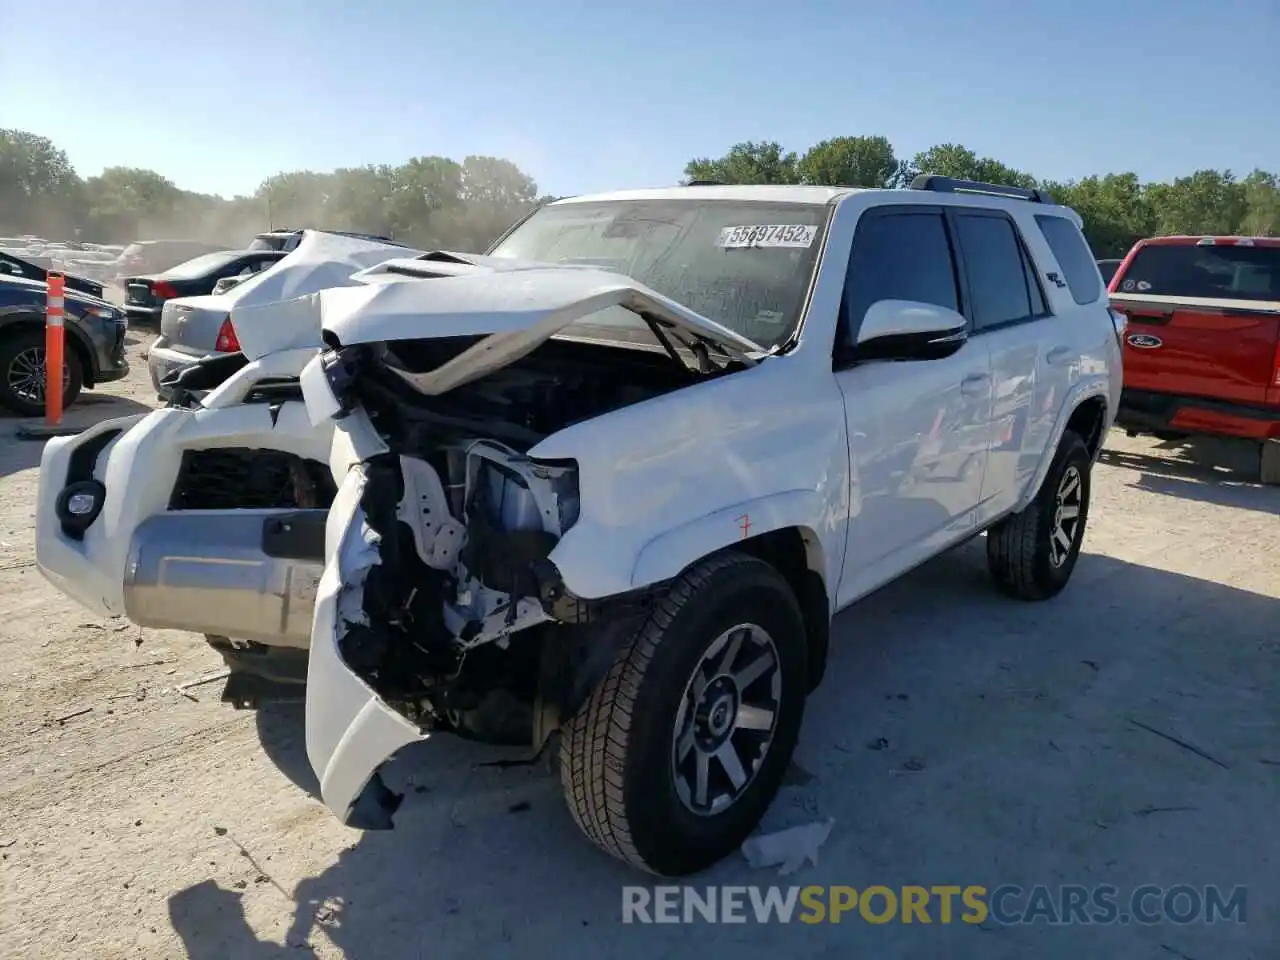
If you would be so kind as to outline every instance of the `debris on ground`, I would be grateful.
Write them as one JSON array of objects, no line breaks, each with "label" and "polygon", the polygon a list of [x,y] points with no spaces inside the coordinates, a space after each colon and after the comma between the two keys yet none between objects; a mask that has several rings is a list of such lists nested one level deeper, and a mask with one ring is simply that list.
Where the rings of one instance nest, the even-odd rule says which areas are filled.
[{"label": "debris on ground", "polygon": [[1229,769],[1228,765],[1216,758],[1197,746],[1162,731],[1133,718],[1129,718],[1129,724],[1149,732],[1205,759],[1223,769]]},{"label": "debris on ground", "polygon": [[64,725],[69,720],[89,714],[93,711],[93,707],[89,706],[74,711],[51,719],[47,721],[46,725],[56,724],[60,726]]},{"label": "debris on ground", "polygon": [[207,675],[186,683],[177,686],[175,689],[180,695],[194,702],[199,702],[197,697],[189,692],[193,688],[211,683],[228,678],[231,675],[229,669],[224,669],[211,674]]},{"label": "debris on ground", "polygon": [[778,876],[785,876],[795,872],[807,861],[812,865],[817,866],[819,850],[829,837],[834,824],[834,819],[829,818],[824,821],[795,826],[772,833],[752,835],[744,842],[740,849],[749,866],[756,870],[779,865]]}]

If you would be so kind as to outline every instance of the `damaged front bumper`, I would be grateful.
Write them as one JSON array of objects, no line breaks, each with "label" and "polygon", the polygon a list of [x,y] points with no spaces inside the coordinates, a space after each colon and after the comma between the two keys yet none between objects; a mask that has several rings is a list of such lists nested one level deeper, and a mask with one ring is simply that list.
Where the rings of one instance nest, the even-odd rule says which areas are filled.
[{"label": "damaged front bumper", "polygon": [[309,657],[306,704],[306,745],[309,760],[319,780],[323,802],[346,824],[361,829],[387,829],[399,800],[377,776],[377,767],[399,749],[426,736],[419,727],[386,705],[368,684],[343,663],[338,643],[347,623],[365,620],[362,608],[363,586],[370,569],[380,562],[376,536],[369,530],[361,503],[367,483],[363,464],[352,464],[330,509],[326,531],[327,563],[318,586]]},{"label": "damaged front bumper", "polygon": [[[477,732],[498,701],[510,722],[513,705],[529,706],[521,741],[529,744],[533,735],[532,694],[522,700],[511,690],[537,678],[540,648],[516,636],[552,620],[537,578],[525,578],[530,559],[549,550],[574,512],[572,467],[538,464],[480,439],[453,453],[456,473],[447,474],[450,489],[461,486],[452,505],[441,477],[426,461],[389,453],[363,409],[357,408],[337,422],[331,465],[342,481],[328,516],[325,539],[326,565],[317,590],[307,681],[306,734],[308,758],[319,780],[323,802],[346,824],[363,829],[388,829],[399,801],[378,776],[378,769],[400,749],[439,728],[490,739]],[[498,506],[496,519],[511,539],[494,541],[493,511]]]}]

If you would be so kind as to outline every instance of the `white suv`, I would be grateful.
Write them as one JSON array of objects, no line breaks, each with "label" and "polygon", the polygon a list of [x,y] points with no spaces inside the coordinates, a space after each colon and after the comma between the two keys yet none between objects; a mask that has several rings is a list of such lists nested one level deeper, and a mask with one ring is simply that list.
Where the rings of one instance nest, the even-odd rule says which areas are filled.
[{"label": "white suv", "polygon": [[[687,875],[725,856],[750,833],[777,791],[798,736],[807,695],[823,676],[831,619],[839,610],[953,545],[986,531],[988,561],[997,584],[1015,597],[1043,601],[1063,589],[1079,556],[1089,506],[1090,472],[1114,416],[1121,388],[1120,331],[1076,214],[1039,193],[923,176],[905,191],[703,185],[572,198],[537,209],[482,256],[441,253],[390,261],[352,277],[356,284],[234,315],[248,362],[193,410],[173,409],[48,444],[42,464],[38,560],[49,577],[94,608],[166,620],[231,635],[255,616],[257,641],[308,622],[307,750],[327,805],[351,826],[388,829],[400,800],[376,772],[400,747],[438,731],[545,748],[556,731],[565,798],[583,831],[608,852],[656,874]],[[184,501],[182,464],[214,453],[269,477],[247,511],[234,509],[236,485]],[[119,542],[91,572],[84,565],[94,536]],[[171,582],[158,578],[166,535],[181,561]],[[235,579],[220,573],[219,550],[239,560]],[[324,575],[297,588],[300,563]]]}]

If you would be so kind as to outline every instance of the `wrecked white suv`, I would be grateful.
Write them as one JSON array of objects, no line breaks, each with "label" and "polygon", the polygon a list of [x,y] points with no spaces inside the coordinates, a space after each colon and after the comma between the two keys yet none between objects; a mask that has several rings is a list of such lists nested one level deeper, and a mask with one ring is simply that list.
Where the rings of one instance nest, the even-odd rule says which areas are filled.
[{"label": "wrecked white suv", "polygon": [[[485,257],[445,253],[388,261],[353,277],[359,283],[233,315],[247,363],[185,416],[204,420],[208,445],[267,460],[282,450],[299,459],[290,506],[256,515],[259,554],[323,562],[310,628],[305,741],[326,804],[350,826],[388,829],[400,801],[377,771],[399,748],[439,731],[543,749],[556,732],[565,797],[583,832],[610,853],[657,874],[684,875],[710,865],[742,843],[775,795],[796,742],[807,695],[822,678],[833,614],[948,547],[985,531],[991,573],[1015,597],[1046,600],[1067,584],[1084,538],[1092,467],[1114,415],[1121,387],[1120,330],[1076,215],[1038,192],[924,177],[906,191],[703,185],[575,198],[547,205],[513,228]],[[125,478],[102,468],[129,431],[97,444],[90,434],[49,444],[42,467],[40,538],[84,536],[98,516],[129,509]],[[178,586],[207,601],[218,586],[224,610],[276,600],[191,568]],[[95,479],[104,498],[68,522],[67,470]],[[151,495],[139,522],[199,511]],[[263,398],[254,391],[292,369],[299,380]],[[40,564],[57,579],[55,550],[43,549]]]}]

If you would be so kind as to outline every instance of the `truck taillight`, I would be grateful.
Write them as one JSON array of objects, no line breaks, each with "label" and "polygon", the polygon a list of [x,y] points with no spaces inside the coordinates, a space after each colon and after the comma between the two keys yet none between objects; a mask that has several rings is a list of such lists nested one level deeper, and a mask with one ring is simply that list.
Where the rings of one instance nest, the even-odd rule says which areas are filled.
[{"label": "truck taillight", "polygon": [[228,316],[223,322],[218,332],[214,350],[224,353],[238,353],[241,349],[235,330],[230,318]]},{"label": "truck taillight", "polygon": [[1116,338],[1118,345],[1123,349],[1124,336],[1127,330],[1128,324],[1128,316],[1123,312],[1113,307],[1108,309],[1111,317]]}]

